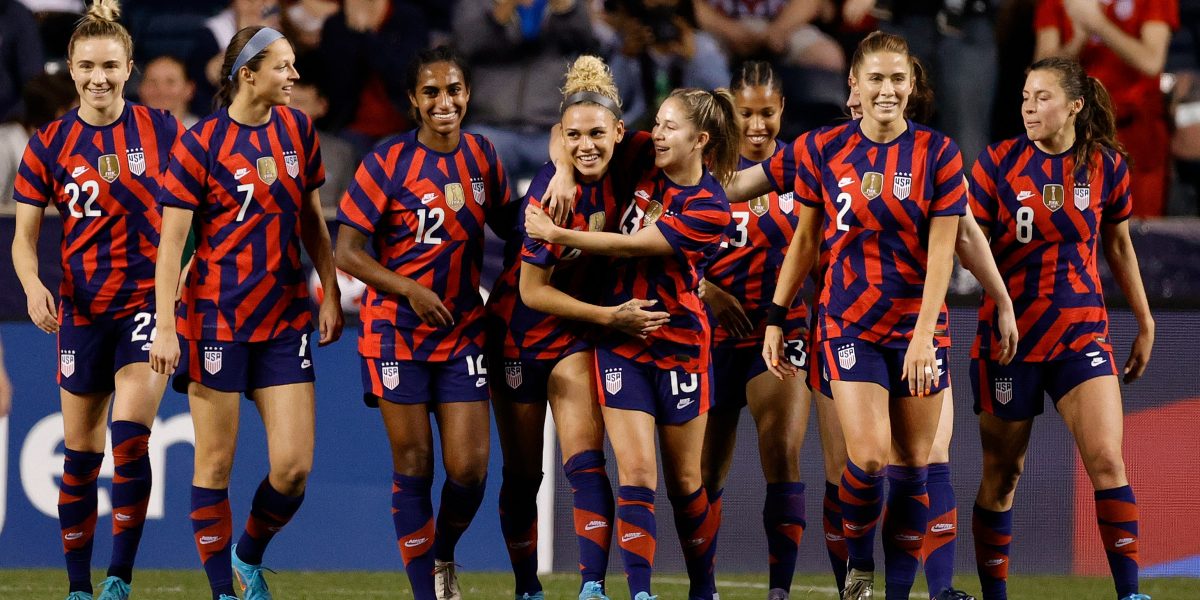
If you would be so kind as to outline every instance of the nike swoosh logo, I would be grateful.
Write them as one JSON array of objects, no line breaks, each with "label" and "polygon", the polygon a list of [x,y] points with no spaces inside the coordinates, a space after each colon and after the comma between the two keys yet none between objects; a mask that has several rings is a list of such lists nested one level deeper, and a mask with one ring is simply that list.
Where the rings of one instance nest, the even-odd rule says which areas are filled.
[{"label": "nike swoosh logo", "polygon": [[408,548],[414,548],[426,543],[429,539],[424,537],[422,538],[408,540],[404,542],[404,546]]},{"label": "nike swoosh logo", "polygon": [[224,538],[221,536],[202,536],[199,540],[200,545],[208,545],[219,541]]},{"label": "nike swoosh logo", "polygon": [[1135,542],[1135,538],[1130,538],[1122,538],[1115,542],[1114,546],[1120,548],[1131,544]]},{"label": "nike swoosh logo", "polygon": [[629,542],[639,538],[644,537],[644,534],[640,532],[630,533],[624,534],[621,538],[621,542]]},{"label": "nike swoosh logo", "polygon": [[954,524],[946,523],[939,523],[931,527],[931,532],[938,533],[952,530],[956,527]]},{"label": "nike swoosh logo", "polygon": [[603,521],[590,521],[584,528],[585,531],[591,531],[597,529],[603,528],[608,526],[608,523]]},{"label": "nike swoosh logo", "polygon": [[1033,192],[1027,191],[1019,192],[1016,199],[1019,201],[1025,200],[1033,196]]},{"label": "nike swoosh logo", "polygon": [[134,517],[124,513],[114,513],[114,518],[118,521],[126,522],[134,520]]},{"label": "nike swoosh logo", "polygon": [[76,540],[82,538],[84,534],[81,532],[72,532],[64,535],[64,539],[71,541]]},{"label": "nike swoosh logo", "polygon": [[853,183],[853,179],[847,177],[839,180],[838,185],[839,188],[848,186]]}]

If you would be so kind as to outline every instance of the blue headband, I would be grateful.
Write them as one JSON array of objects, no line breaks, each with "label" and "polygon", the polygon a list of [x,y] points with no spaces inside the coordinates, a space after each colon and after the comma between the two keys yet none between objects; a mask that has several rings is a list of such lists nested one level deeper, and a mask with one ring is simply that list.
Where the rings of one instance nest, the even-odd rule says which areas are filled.
[{"label": "blue headband", "polygon": [[255,33],[239,53],[228,75],[228,80],[233,81],[236,77],[238,71],[273,42],[284,37],[284,35],[278,31],[268,27],[264,27]]}]

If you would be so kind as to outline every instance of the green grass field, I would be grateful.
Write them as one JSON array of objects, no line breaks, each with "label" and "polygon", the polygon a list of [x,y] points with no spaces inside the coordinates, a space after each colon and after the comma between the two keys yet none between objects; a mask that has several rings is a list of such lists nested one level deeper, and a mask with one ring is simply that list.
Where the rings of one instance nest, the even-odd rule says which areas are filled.
[{"label": "green grass field", "polygon": [[[400,599],[413,598],[402,572],[285,572],[268,576],[274,597],[279,600]],[[1010,580],[1010,600],[1113,600],[1113,589],[1109,578],[1098,578],[1027,576]],[[137,572],[133,600],[207,600],[209,589],[200,570],[184,571],[147,570]],[[66,595],[66,574],[59,570],[22,570],[0,569],[0,598],[7,600],[62,600]],[[460,576],[465,600],[506,600],[511,597],[512,576],[502,573],[464,573]],[[766,594],[765,575],[724,575],[718,580],[722,600],[762,600]],[[1200,598],[1200,579],[1151,579],[1143,582],[1142,591],[1153,596],[1154,600],[1195,600]],[[802,575],[797,577],[791,596],[793,600],[835,599],[836,593],[828,575]],[[575,575],[555,574],[542,578],[549,600],[574,600],[579,582]],[[686,599],[687,582],[683,576],[665,576],[655,579],[655,589],[662,600]],[[623,580],[616,576],[610,586],[612,600],[628,600]],[[960,583],[965,590],[978,589],[976,581],[964,577]],[[94,578],[97,583],[103,579],[103,572],[96,571]],[[925,599],[920,589],[911,597]]]}]

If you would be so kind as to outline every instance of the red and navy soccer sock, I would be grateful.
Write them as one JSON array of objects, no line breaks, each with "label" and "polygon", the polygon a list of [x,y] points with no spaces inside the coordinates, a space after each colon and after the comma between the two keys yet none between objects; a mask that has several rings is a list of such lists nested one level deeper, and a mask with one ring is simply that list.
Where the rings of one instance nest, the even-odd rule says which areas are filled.
[{"label": "red and navy soccer sock", "polygon": [[831,567],[835,579],[839,598],[844,588],[847,569],[848,553],[847,545],[843,528],[842,508],[839,498],[840,487],[833,483],[826,481],[823,505],[823,525],[825,544]]},{"label": "red and navy soccer sock", "polygon": [[215,489],[203,488],[193,485],[191,493],[191,518],[196,546],[212,591],[212,599],[217,600],[222,595],[236,597],[233,588],[233,578],[231,562],[230,541],[232,534],[232,518],[227,489]]},{"label": "red and navy soccer sock", "polygon": [[997,512],[985,509],[976,504],[973,509],[972,526],[978,575],[980,580],[983,600],[1007,600],[1007,592],[1006,585],[1008,574],[1012,524],[1012,509]]},{"label": "red and navy soccer sock", "polygon": [[107,576],[117,576],[127,583],[131,583],[133,566],[143,532],[152,482],[151,464],[148,455],[148,442],[151,430],[143,424],[127,421],[112,421],[111,430],[114,465],[114,476],[112,482],[113,528],[113,552]]},{"label": "red and navy soccer sock", "polygon": [[649,592],[656,548],[656,527],[654,502],[655,494],[653,490],[638,486],[620,486],[618,491],[617,514],[617,527],[618,541],[631,598],[636,596],[638,592]]},{"label": "red and navy soccer sock", "polygon": [[805,485],[801,482],[767,483],[763,512],[763,522],[767,539],[769,558],[769,589],[790,590],[798,554],[798,547],[807,525],[805,507]]},{"label": "red and navy soccer sock", "polygon": [[907,600],[919,569],[930,512],[927,489],[928,467],[910,467],[893,465],[888,467],[889,490],[886,514],[883,525],[883,545],[885,557],[886,600]]},{"label": "red and navy soccer sock", "polygon": [[236,549],[239,558],[248,565],[260,565],[267,546],[273,538],[292,518],[302,504],[304,497],[303,492],[298,496],[288,496],[273,488],[267,477],[260,483],[253,498],[250,513]]},{"label": "red and navy soccer sock", "polygon": [[104,454],[78,451],[67,448],[64,453],[64,468],[58,503],[59,518],[70,591],[92,593],[90,566],[97,515],[97,479]]},{"label": "red and navy soccer sock", "polygon": [[407,476],[394,472],[392,491],[392,515],[398,546],[415,600],[436,600],[433,573],[434,564],[432,550],[434,545],[435,529],[431,495],[432,479],[428,477]]},{"label": "red and navy soccer sock", "polygon": [[568,459],[563,467],[573,494],[575,532],[579,548],[579,564],[582,582],[603,581],[606,576],[613,529],[612,525],[616,510],[611,483],[606,472],[603,452],[599,450],[588,450],[576,454]]},{"label": "red and navy soccer sock", "polygon": [[1121,487],[1095,491],[1095,498],[1097,517],[1101,536],[1116,588],[1118,599],[1138,592],[1138,509],[1131,486],[1126,485]]},{"label": "red and navy soccer sock", "polygon": [[716,539],[719,529],[719,514],[712,509],[705,489],[701,487],[692,493],[685,496],[668,496],[672,506],[676,531],[680,542],[690,583],[688,596],[690,600],[711,600],[716,592],[715,587],[715,565]]},{"label": "red and navy soccer sock", "polygon": [[486,477],[474,485],[462,485],[447,478],[443,486],[436,523],[436,533],[434,547],[434,556],[438,561],[453,562],[455,549],[459,540],[474,518],[482,502],[486,485]]},{"label": "red and navy soccer sock", "polygon": [[957,515],[956,500],[950,478],[949,463],[936,463],[930,465],[927,485],[929,500],[929,511],[930,517],[924,545],[925,573],[931,598],[952,585],[957,527]]},{"label": "red and navy soccer sock", "polygon": [[537,495],[542,479],[541,473],[533,477],[524,477],[504,468],[502,482],[499,494],[499,510],[501,530],[505,540],[515,580],[515,593],[518,597],[524,594],[532,595],[543,589],[537,575],[537,552],[538,530]]},{"label": "red and navy soccer sock", "polygon": [[839,492],[848,558],[848,568],[872,572],[876,569],[873,554],[876,526],[883,508],[883,494],[885,477],[883,472],[867,473],[848,459],[843,475]]}]

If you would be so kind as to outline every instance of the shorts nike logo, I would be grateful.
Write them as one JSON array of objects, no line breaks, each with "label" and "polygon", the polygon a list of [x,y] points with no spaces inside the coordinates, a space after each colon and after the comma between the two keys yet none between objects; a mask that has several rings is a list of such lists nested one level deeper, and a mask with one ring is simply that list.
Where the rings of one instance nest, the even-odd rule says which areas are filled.
[{"label": "shorts nike logo", "polygon": [[201,536],[198,542],[202,545],[207,545],[212,544],[219,541],[223,539],[222,536]]},{"label": "shorts nike logo", "polygon": [[695,402],[695,400],[691,398],[686,398],[678,401],[676,408],[677,410],[681,410],[689,406]]},{"label": "shorts nike logo", "polygon": [[955,525],[950,523],[940,523],[933,525],[929,530],[934,533],[938,533],[953,530],[955,527]]},{"label": "shorts nike logo", "polygon": [[584,528],[584,531],[591,531],[597,529],[608,527],[608,522],[604,521],[594,520],[587,523]]},{"label": "shorts nike logo", "polygon": [[311,367],[313,362],[309,359],[304,359],[301,364],[301,369],[306,369]]},{"label": "shorts nike logo", "polygon": [[414,548],[425,544],[428,540],[427,536],[422,538],[412,539],[405,541],[403,545],[407,548]]},{"label": "shorts nike logo", "polygon": [[639,538],[645,537],[645,534],[640,532],[633,532],[622,535],[620,540],[623,544]]},{"label": "shorts nike logo", "polygon": [[141,351],[148,351],[152,348],[152,343],[147,342],[141,347]]},{"label": "shorts nike logo", "polygon": [[1091,366],[1094,367],[1101,365],[1107,362],[1105,358],[1101,357],[1097,357],[1092,359]]},{"label": "shorts nike logo", "polygon": [[476,383],[476,387],[478,388],[483,387],[487,384],[487,379],[483,377],[479,377]]},{"label": "shorts nike logo", "polygon": [[1131,544],[1135,542],[1134,538],[1127,537],[1125,538],[1121,538],[1115,542],[1114,546],[1118,548],[1126,546]]}]

